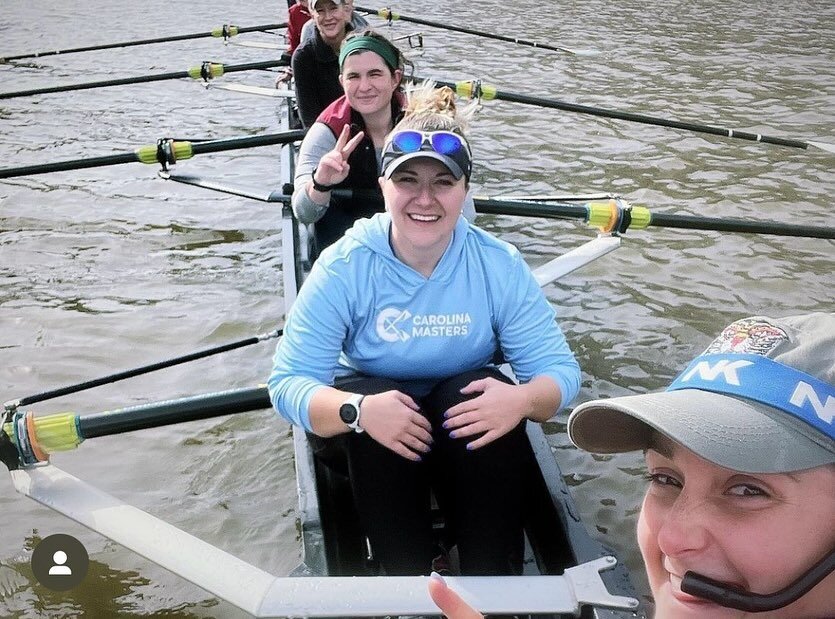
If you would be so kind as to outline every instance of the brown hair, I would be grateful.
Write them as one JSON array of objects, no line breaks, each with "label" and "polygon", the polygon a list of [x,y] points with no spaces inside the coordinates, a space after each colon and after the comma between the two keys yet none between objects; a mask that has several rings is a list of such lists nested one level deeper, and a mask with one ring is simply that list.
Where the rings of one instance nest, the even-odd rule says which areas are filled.
[{"label": "brown hair", "polygon": [[[388,38],[372,29],[368,28],[361,31],[352,31],[346,36],[341,45],[344,45],[352,39],[359,37],[369,37],[379,41],[389,49],[397,60],[397,69],[401,71],[401,85],[405,75],[405,67],[409,65],[410,71],[410,75],[414,70],[414,66],[412,62],[406,59],[402,52]],[[386,63],[385,63],[393,75],[394,70]]]}]

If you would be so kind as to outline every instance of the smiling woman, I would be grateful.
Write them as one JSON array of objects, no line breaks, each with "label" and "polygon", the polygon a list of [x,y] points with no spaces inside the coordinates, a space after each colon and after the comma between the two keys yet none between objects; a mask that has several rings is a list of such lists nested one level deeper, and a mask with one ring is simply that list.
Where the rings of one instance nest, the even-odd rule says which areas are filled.
[{"label": "smiling woman", "polygon": [[[388,575],[420,575],[450,564],[440,543],[457,545],[461,572],[466,575],[521,574],[523,551],[523,507],[535,466],[525,429],[527,420],[546,421],[579,390],[579,368],[530,269],[516,248],[469,224],[462,215],[472,169],[471,154],[450,89],[425,88],[410,101],[409,112],[383,144],[381,186],[387,212],[360,221],[320,255],[289,314],[268,385],[273,405],[282,416],[306,430],[319,461],[347,474],[362,527],[374,557]],[[430,495],[432,491],[455,539],[435,540]],[[515,384],[492,364],[497,352],[502,352],[521,384]]]},{"label": "smiling woman", "polygon": [[[580,447],[600,454],[645,449],[649,484],[638,522],[638,540],[659,617],[748,617],[748,610],[769,611],[768,618],[835,617],[835,575],[816,567],[835,551],[835,432],[831,405],[835,402],[835,314],[813,314],[776,319],[752,317],[733,322],[664,392],[593,401],[577,407],[568,421],[569,437]],[[697,597],[688,583],[710,580],[717,595]],[[810,572],[820,573],[824,580],[807,587],[793,587]],[[795,595],[772,596],[777,591],[795,589]]]},{"label": "smiling woman", "polygon": [[[405,97],[400,89],[405,61],[399,50],[384,37],[369,30],[347,38],[339,54],[340,82],[345,87],[345,94],[329,105],[312,125],[301,146],[296,171],[292,206],[297,218],[304,223],[314,223],[317,250],[321,250],[339,238],[357,218],[369,216],[382,210],[382,200],[378,197],[379,153],[386,135],[403,114]],[[333,189],[349,189],[357,195],[336,197],[332,194]]]},{"label": "smiling woman", "polygon": [[[639,516],[637,537],[659,619],[743,618],[802,619],[835,617],[835,575],[832,571],[835,540],[835,434],[831,405],[835,402],[835,314],[822,313],[774,319],[758,316],[735,321],[663,392],[591,401],[578,406],[568,419],[568,433],[577,446],[598,454],[645,449],[649,484]],[[431,596],[449,619],[480,619],[480,615],[436,577],[428,584]]]}]

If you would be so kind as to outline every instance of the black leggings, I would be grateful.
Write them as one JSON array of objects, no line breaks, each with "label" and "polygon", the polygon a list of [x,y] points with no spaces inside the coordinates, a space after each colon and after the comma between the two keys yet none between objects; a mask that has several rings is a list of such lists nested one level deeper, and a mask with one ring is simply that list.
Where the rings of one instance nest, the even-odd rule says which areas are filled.
[{"label": "black leggings", "polygon": [[[509,575],[521,573],[523,553],[523,505],[534,462],[523,422],[510,432],[478,450],[468,451],[465,445],[477,437],[451,439],[442,426],[444,412],[456,404],[476,396],[460,394],[459,390],[474,380],[490,377],[510,383],[509,379],[493,367],[464,373],[438,383],[429,394],[416,400],[434,428],[432,450],[419,462],[411,462],[379,444],[366,433],[349,433],[326,439],[309,435],[314,452],[325,460],[341,459],[345,461],[358,514],[374,555],[388,575],[424,575],[430,573],[432,560],[438,553],[432,530],[430,490],[434,490],[438,502],[457,543],[462,575]],[[368,395],[393,390],[408,393],[401,384],[389,379],[361,376],[338,380],[335,386],[343,390]]]}]

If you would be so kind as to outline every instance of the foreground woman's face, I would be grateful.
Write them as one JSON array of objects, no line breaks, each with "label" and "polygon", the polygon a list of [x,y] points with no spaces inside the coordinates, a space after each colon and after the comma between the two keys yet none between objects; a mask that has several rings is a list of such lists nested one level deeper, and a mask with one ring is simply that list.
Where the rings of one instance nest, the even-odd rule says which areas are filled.
[{"label": "foreground woman's face", "polygon": [[467,193],[465,177],[456,180],[448,168],[438,161],[426,158],[417,158],[403,164],[387,179],[380,179],[387,211],[392,215],[392,239],[396,253],[414,256],[426,252],[440,255],[449,243]]},{"label": "foreground woman's face", "polygon": [[[650,482],[638,524],[638,539],[656,606],[656,617],[660,619],[687,617],[744,617],[746,613],[721,607],[683,593],[679,586],[686,571],[691,571],[757,593],[772,593],[787,586],[835,547],[835,467],[829,466],[787,474],[748,474],[719,467],[669,439],[661,438],[655,448],[648,450],[646,459]],[[788,618],[835,617],[835,573],[832,573],[801,599],[789,606],[772,613],[755,613],[751,617]]]}]

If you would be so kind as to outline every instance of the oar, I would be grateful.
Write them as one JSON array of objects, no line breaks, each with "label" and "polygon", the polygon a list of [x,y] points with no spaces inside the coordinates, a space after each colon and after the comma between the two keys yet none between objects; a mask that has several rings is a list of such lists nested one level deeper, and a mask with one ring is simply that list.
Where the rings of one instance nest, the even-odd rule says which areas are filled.
[{"label": "oar", "polygon": [[204,358],[280,337],[283,333],[282,328],[273,331],[217,346],[174,358],[107,375],[99,378],[28,396],[8,402],[3,406],[7,411],[93,388],[99,386],[142,375],[184,363]]},{"label": "oar", "polygon": [[[629,229],[644,229],[650,226],[783,236],[835,239],[835,228],[753,221],[729,218],[711,218],[650,211],[644,206],[633,206],[622,200],[591,201],[584,205],[566,203],[514,200],[479,197],[474,197],[474,203],[479,214],[526,216],[559,219],[581,219],[590,225],[604,231],[625,233]],[[164,178],[182,183],[265,202],[289,202],[292,196],[283,189],[252,189],[235,186],[192,175],[163,174]],[[335,194],[343,197],[372,196],[379,195],[371,190],[335,190]]]},{"label": "oar", "polygon": [[234,65],[225,65],[217,63],[206,63],[183,71],[155,74],[76,84],[70,84],[19,91],[0,93],[0,99],[7,99],[44,94],[56,93],[125,85],[154,82],[174,79],[187,78],[208,80],[228,73],[253,70],[258,70],[281,66],[286,66],[287,62],[283,60],[272,60]]},{"label": "oar", "polygon": [[[212,393],[91,414],[79,415],[70,412],[36,416],[32,412],[16,411],[2,428],[17,449],[21,461],[26,465],[47,460],[50,453],[74,449],[86,439],[123,433],[144,429],[270,408],[271,404],[266,387],[260,386]],[[3,458],[7,463],[11,458]]]},{"label": "oar", "polygon": [[594,50],[579,50],[525,40],[464,27],[451,25],[403,15],[392,12],[389,8],[373,9],[355,6],[354,9],[361,12],[378,16],[389,21],[398,20],[461,33],[507,42],[553,51],[563,52],[574,55],[596,55],[601,52]]},{"label": "oar", "polygon": [[582,219],[591,226],[599,228],[606,232],[624,232],[628,229],[644,229],[650,226],[741,233],[831,239],[835,239],[835,227],[822,227],[728,218],[711,218],[650,211],[647,207],[631,206],[621,200],[611,200],[607,202],[591,202],[583,206],[555,203],[542,204],[530,202],[475,198],[474,202],[479,213],[538,217],[560,219],[569,218]]},{"label": "oar", "polygon": [[[494,86],[489,86],[476,81],[449,82],[432,79],[436,85],[452,87],[461,97],[477,97],[487,100],[494,99],[598,116],[690,131],[726,137],[804,149],[812,147],[835,153],[835,145],[827,143],[775,137],[691,122],[678,121],[634,113],[576,104],[547,98],[500,91]],[[413,77],[416,82],[423,78]]]},{"label": "oar", "polygon": [[295,142],[301,140],[305,134],[305,130],[292,130],[278,133],[198,142],[161,140],[155,145],[144,145],[130,152],[92,158],[80,159],[10,168],[0,169],[0,179],[62,171],[90,168],[137,162],[148,164],[160,163],[165,165],[200,154]]},{"label": "oar", "polygon": [[476,198],[487,200],[497,199],[498,200],[521,201],[544,202],[560,202],[606,200],[612,197],[612,193],[591,193],[589,194],[546,194],[524,195],[515,194],[511,195],[485,196],[476,196]]},{"label": "oar", "polygon": [[225,39],[243,33],[265,31],[286,28],[287,22],[278,24],[266,24],[258,26],[242,27],[231,25],[225,25],[207,32],[195,33],[121,42],[55,50],[51,50],[0,57],[0,63],[16,60],[63,54],[68,54],[91,51],[95,51],[134,46],[171,42],[211,37],[221,37]]}]

